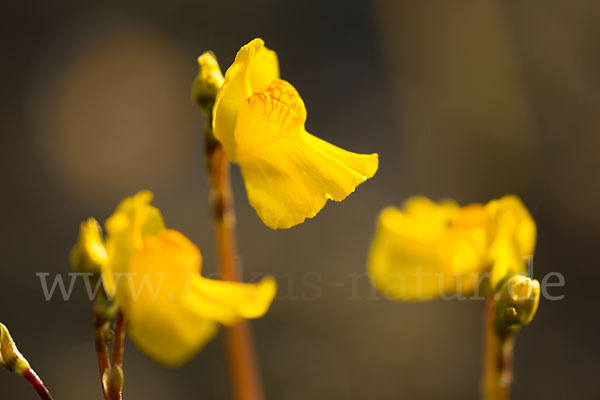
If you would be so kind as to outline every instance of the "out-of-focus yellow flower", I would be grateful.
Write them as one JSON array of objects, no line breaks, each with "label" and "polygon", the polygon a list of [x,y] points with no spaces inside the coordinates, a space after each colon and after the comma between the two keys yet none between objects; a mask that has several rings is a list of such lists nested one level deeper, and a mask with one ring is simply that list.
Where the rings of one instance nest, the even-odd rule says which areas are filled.
[{"label": "out-of-focus yellow flower", "polygon": [[483,273],[491,271],[489,283],[492,289],[496,290],[501,282],[511,274],[526,271],[527,263],[525,257],[533,254],[536,235],[535,223],[520,200],[514,196],[507,196],[484,205],[475,203],[462,208],[452,201],[444,201],[438,204],[426,198],[418,197],[409,199],[402,210],[389,206],[381,212],[370,251],[368,266],[371,279],[376,287],[388,297],[399,300],[428,300],[447,294],[467,294],[472,292],[475,285],[480,283]]},{"label": "out-of-focus yellow flower", "polygon": [[292,227],[317,214],[329,198],[339,202],[353,192],[356,186],[374,175],[378,167],[378,154],[363,155],[346,151],[310,134],[305,130],[306,108],[299,94],[291,84],[279,78],[279,69],[277,56],[274,51],[267,49],[262,39],[255,39],[240,49],[233,63],[226,73],[224,83],[218,94],[213,111],[213,133],[221,143],[228,158],[240,166],[250,203],[265,224],[274,229]]},{"label": "out-of-focus yellow flower", "polygon": [[255,284],[248,284],[207,279],[200,275],[202,261],[199,249],[182,234],[174,230],[166,229],[160,211],[151,205],[152,193],[145,191],[123,200],[106,224],[107,233],[106,244],[108,258],[102,269],[103,280],[107,293],[114,296],[129,322],[129,336],[141,350],[158,362],[170,366],[180,365],[196,353],[216,332],[219,323],[231,325],[243,318],[256,318],[265,314],[273,300],[276,290],[276,283],[270,276]]}]

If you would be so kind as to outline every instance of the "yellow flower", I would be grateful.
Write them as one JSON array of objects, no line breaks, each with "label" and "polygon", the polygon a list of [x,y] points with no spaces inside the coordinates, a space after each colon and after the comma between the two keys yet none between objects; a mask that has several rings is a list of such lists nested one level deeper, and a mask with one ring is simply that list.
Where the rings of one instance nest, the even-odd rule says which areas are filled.
[{"label": "yellow flower", "polygon": [[491,271],[490,286],[495,290],[502,281],[512,274],[526,271],[527,263],[526,257],[533,254],[536,235],[535,223],[520,200],[514,196],[507,196],[484,205],[476,204],[461,207],[452,201],[444,201],[438,204],[426,198],[418,197],[409,199],[402,210],[389,206],[380,213],[368,261],[369,274],[375,286],[385,295],[393,299],[414,301],[431,299],[448,294],[468,294],[472,292],[486,271]]},{"label": "yellow flower", "polygon": [[374,175],[378,167],[378,154],[365,155],[349,152],[311,135],[305,130],[306,108],[299,94],[291,84],[279,78],[279,69],[277,56],[274,51],[267,49],[262,39],[255,39],[240,49],[233,63],[226,73],[224,83],[218,94],[213,111],[213,133],[221,143],[228,158],[240,166],[250,203],[265,224],[274,229],[292,227],[315,215],[321,210],[328,199],[340,201],[353,192],[356,186]]},{"label": "yellow flower", "polygon": [[266,313],[275,295],[276,283],[270,276],[255,284],[248,284],[207,279],[200,275],[202,261],[199,249],[182,234],[174,230],[166,229],[160,211],[151,205],[152,193],[145,191],[123,200],[106,224],[107,233],[106,244],[108,260],[102,267],[103,280],[107,293],[114,296],[129,322],[129,336],[143,352],[161,364],[175,366],[184,362],[194,355],[216,332],[219,323],[229,325],[234,324],[242,318],[258,318]]}]

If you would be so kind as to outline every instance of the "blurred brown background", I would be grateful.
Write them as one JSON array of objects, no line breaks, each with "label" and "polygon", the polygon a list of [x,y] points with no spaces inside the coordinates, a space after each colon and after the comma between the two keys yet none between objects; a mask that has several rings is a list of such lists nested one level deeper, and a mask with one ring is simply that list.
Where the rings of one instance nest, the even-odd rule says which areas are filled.
[{"label": "blurred brown background", "polygon": [[[196,72],[196,56],[212,48],[226,69],[240,46],[258,35],[279,53],[282,75],[299,89],[308,107],[308,130],[347,149],[381,154],[379,174],[341,204],[328,204],[317,218],[288,231],[272,231],[264,226],[247,203],[238,169],[234,168],[241,253],[246,280],[267,272],[277,277],[281,294],[266,317],[253,323],[269,399],[477,399],[482,341],[482,302],[437,301],[423,304],[400,304],[373,297],[368,281],[361,276],[376,215],[384,205],[399,204],[412,194],[455,198],[463,203],[488,200],[510,192],[522,196],[540,228],[534,273],[537,279],[554,270],[565,275],[566,286],[550,290],[552,295],[565,295],[564,301],[542,301],[534,323],[520,334],[516,346],[514,398],[587,399],[600,398],[597,283],[600,277],[597,252],[600,229],[600,134],[600,3],[592,0],[500,1],[241,1],[26,1],[3,2],[0,110],[2,117],[0,142],[1,212],[0,317],[58,399],[100,399],[90,323],[91,315],[83,284],[76,285],[71,301],[45,301],[36,272],[68,273],[67,259],[81,220],[92,215],[103,221],[123,197],[143,188],[152,189],[169,225],[191,237],[203,250],[206,271],[215,270],[201,133],[204,120],[190,100],[190,86]],[[154,364],[129,343],[126,350],[126,399],[227,399],[226,371],[221,340],[217,339],[186,366],[173,371]],[[24,381],[0,370],[0,399],[36,399]]]}]

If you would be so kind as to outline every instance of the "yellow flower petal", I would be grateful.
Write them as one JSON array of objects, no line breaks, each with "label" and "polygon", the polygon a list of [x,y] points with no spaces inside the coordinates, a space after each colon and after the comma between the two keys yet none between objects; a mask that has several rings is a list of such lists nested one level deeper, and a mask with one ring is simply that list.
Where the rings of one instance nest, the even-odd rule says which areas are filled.
[{"label": "yellow flower petal", "polygon": [[[188,313],[183,310],[178,310],[170,314],[164,314],[165,319],[154,320],[150,317],[128,327],[128,336],[144,354],[161,364],[170,367],[177,367],[188,361],[209,341],[218,333],[218,322],[211,320],[198,318],[194,316],[188,317]],[[189,329],[190,323],[194,323],[194,330]]]},{"label": "yellow flower petal", "polygon": [[199,272],[201,265],[201,256],[198,248],[179,232],[165,229],[160,235],[147,237],[140,249],[133,252],[129,265],[129,274],[126,279],[122,278],[118,286],[117,297],[120,301],[122,309],[129,321],[129,335],[139,348],[149,356],[164,365],[175,366],[187,361],[215,335],[218,326],[215,320],[204,318],[189,306],[187,299],[190,293],[192,282]]},{"label": "yellow flower petal", "polygon": [[192,293],[188,299],[190,307],[196,310],[199,315],[216,320],[224,324],[229,325],[236,323],[242,318],[248,319],[261,317],[266,313],[275,296],[277,287],[275,280],[271,277],[265,277],[259,283],[251,284],[207,279],[199,276],[194,278]]},{"label": "yellow flower petal", "polygon": [[509,195],[497,200],[490,201],[486,206],[487,211],[490,216],[490,240],[489,261],[492,265],[492,274],[490,280],[492,288],[496,288],[505,277],[527,271],[527,258],[533,256],[537,233],[535,222],[526,208],[519,198],[513,195]]},{"label": "yellow flower petal", "polygon": [[408,201],[402,210],[391,207],[384,209],[380,215],[368,259],[369,274],[375,286],[385,295],[393,299],[415,301],[433,299],[445,294],[466,293],[471,291],[484,267],[486,243],[486,214],[482,205],[472,205],[461,209],[455,203],[447,202],[436,204],[425,198],[413,198]]},{"label": "yellow flower petal", "polygon": [[129,259],[133,250],[141,248],[143,238],[152,235],[157,235],[165,229],[164,221],[160,212],[156,207],[149,205],[154,195],[148,191],[143,191],[125,199],[120,203],[116,210],[106,223],[107,234],[106,247],[108,258],[107,262],[102,265],[102,277],[105,290],[109,295],[113,295],[115,291],[114,275],[127,272]]},{"label": "yellow flower petal", "polygon": [[238,112],[243,103],[254,93],[263,90],[275,80],[279,78],[279,69],[277,56],[275,52],[266,48],[262,39],[254,39],[239,50],[234,62],[226,72],[224,83],[217,97],[213,111],[213,134],[222,144],[227,155],[230,160],[235,160],[236,145],[234,139],[234,134]]},{"label": "yellow flower petal", "polygon": [[306,111],[302,100],[294,88],[286,81],[276,80],[264,91],[256,93],[245,102],[239,113],[235,134],[238,150],[236,162],[240,165],[250,203],[266,225],[272,228],[288,228],[316,215],[323,207],[328,198],[339,202],[353,192],[356,186],[374,175],[378,167],[378,154],[364,155],[349,152],[326,142],[306,132],[304,126]]}]

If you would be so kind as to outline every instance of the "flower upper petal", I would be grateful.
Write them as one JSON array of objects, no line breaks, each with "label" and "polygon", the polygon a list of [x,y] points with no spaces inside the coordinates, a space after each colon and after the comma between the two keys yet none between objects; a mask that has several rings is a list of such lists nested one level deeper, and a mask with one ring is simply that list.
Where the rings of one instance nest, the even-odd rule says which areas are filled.
[{"label": "flower upper petal", "polygon": [[276,80],[266,90],[254,94],[245,102],[240,110],[235,132],[237,147],[237,157],[236,162],[240,165],[250,203],[266,225],[272,228],[288,228],[316,215],[328,199],[340,201],[353,192],[356,186],[374,175],[378,167],[378,154],[365,155],[349,152],[320,139],[305,131],[306,110],[301,98],[291,84],[282,80]]},{"label": "flower upper petal", "polygon": [[490,223],[489,227],[490,239],[489,261],[492,265],[492,274],[490,280],[492,287],[496,288],[500,282],[508,276],[520,272],[526,272],[527,258],[533,256],[536,241],[537,231],[535,222],[525,206],[517,196],[508,195],[496,200],[491,201],[485,206],[490,217]]},{"label": "flower upper petal", "polygon": [[142,191],[132,196],[124,199],[113,214],[106,222],[107,237],[106,245],[108,260],[102,267],[102,277],[105,290],[112,296],[116,290],[113,275],[127,272],[131,255],[134,249],[138,249],[142,247],[144,237],[160,234],[165,228],[164,221],[159,210],[150,204],[154,194],[148,191]]},{"label": "flower upper petal", "polygon": [[275,80],[279,78],[279,68],[277,56],[275,52],[265,47],[263,39],[254,39],[239,50],[234,62],[226,72],[224,83],[217,96],[213,110],[213,134],[222,144],[229,159],[234,160],[236,144],[234,140],[234,134],[238,113],[241,106],[253,93],[263,90]]}]

